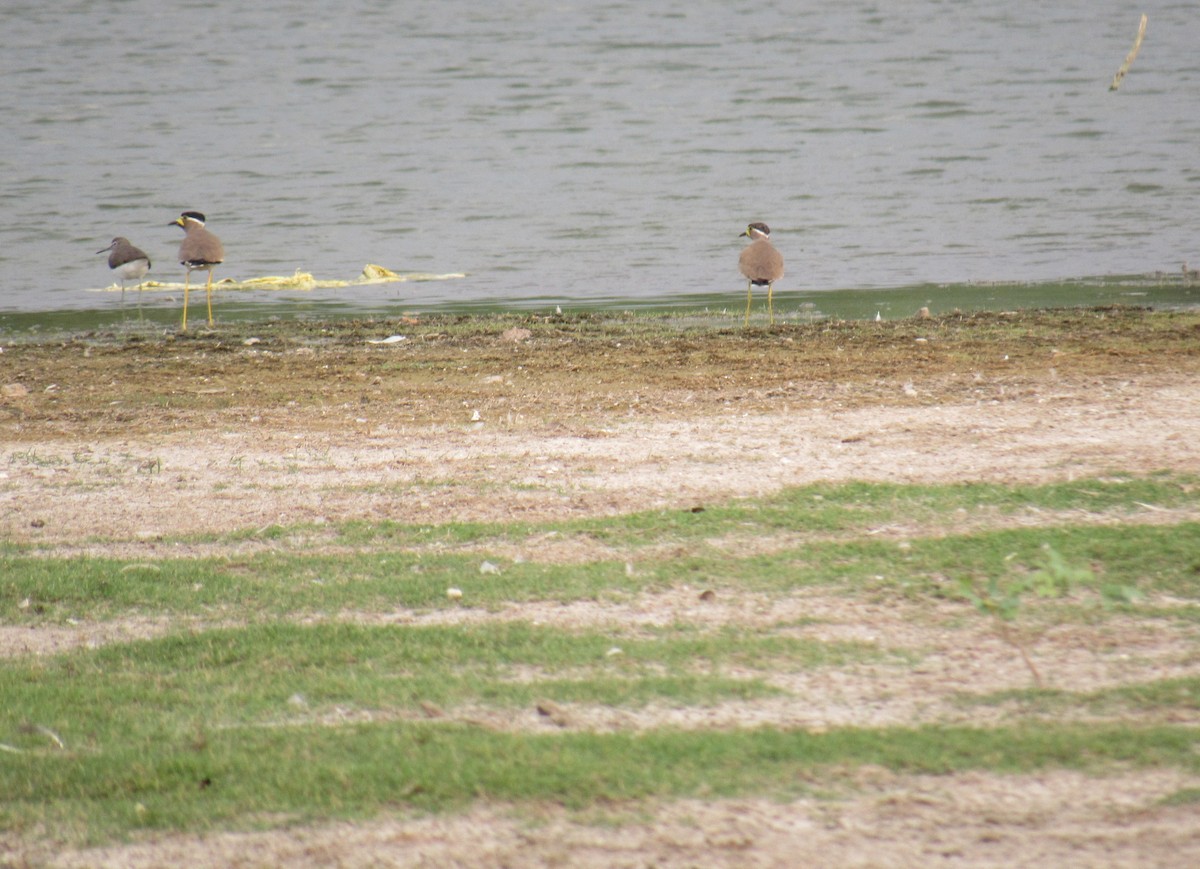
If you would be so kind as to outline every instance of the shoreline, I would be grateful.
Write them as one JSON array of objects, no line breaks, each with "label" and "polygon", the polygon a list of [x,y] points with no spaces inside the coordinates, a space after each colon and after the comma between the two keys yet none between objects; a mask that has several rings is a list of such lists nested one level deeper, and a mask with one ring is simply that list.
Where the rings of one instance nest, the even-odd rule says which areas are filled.
[{"label": "shoreline", "polygon": [[[289,278],[254,279],[284,282],[273,290],[231,289],[218,283],[213,288],[219,328],[239,328],[261,322],[330,322],[390,319],[414,315],[429,317],[477,316],[481,317],[574,315],[620,316],[624,314],[734,321],[744,308],[745,288],[734,285],[721,291],[679,292],[666,296],[635,297],[613,292],[580,298],[565,298],[546,293],[470,296],[469,275],[466,284],[458,280],[360,284],[328,291],[288,289]],[[775,287],[776,313],[781,324],[801,325],[822,320],[905,320],[927,307],[935,316],[1057,309],[1083,309],[1116,305],[1148,307],[1162,311],[1200,310],[1200,282],[1195,273],[1151,273],[1037,280],[974,280],[818,289]],[[159,285],[141,293],[128,289],[123,311],[116,302],[121,293],[114,287],[81,292],[107,303],[37,311],[0,311],[0,344],[48,333],[60,339],[73,332],[172,329],[178,324],[182,285]],[[766,325],[765,311],[754,310],[752,323]]]}]

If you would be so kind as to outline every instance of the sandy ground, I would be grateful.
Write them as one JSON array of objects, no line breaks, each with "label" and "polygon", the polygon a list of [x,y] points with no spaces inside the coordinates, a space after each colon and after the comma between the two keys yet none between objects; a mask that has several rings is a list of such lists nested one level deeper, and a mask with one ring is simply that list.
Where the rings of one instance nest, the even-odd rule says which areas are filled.
[{"label": "sandy ground", "polygon": [[0,529],[7,539],[62,544],[98,536],[149,541],[169,535],[349,518],[439,522],[598,515],[766,494],[785,486],[821,481],[947,482],[956,480],[1043,481],[1097,475],[1115,469],[1195,469],[1200,466],[1200,420],[1197,385],[1170,377],[1146,377],[1114,384],[1056,382],[1044,391],[931,406],[875,406],[841,409],[799,408],[789,413],[711,413],[660,420],[651,412],[574,432],[554,426],[510,429],[489,414],[458,425],[412,426],[383,414],[337,430],[311,430],[305,411],[282,410],[271,420],[241,426],[93,439],[62,438],[14,447],[0,476]]},{"label": "sandy ground", "polygon": [[[1051,481],[1123,472],[1200,472],[1200,387],[1196,329],[1189,324],[1172,341],[1172,353],[1100,345],[1065,335],[966,352],[947,331],[891,337],[908,354],[864,374],[812,373],[820,359],[795,360],[795,335],[766,335],[699,378],[636,356],[594,360],[582,375],[528,333],[471,342],[431,341],[436,350],[296,346],[216,348],[209,344],[119,348],[70,345],[58,355],[16,346],[0,357],[0,535],[56,553],[152,559],[271,546],[270,541],[220,544],[177,541],[179,534],[310,523],[318,547],[321,524],[348,518],[436,522],[608,515],[655,507],[689,507],[815,481]],[[52,853],[36,843],[0,841],[0,865],[192,866],[1165,866],[1200,865],[1200,830],[1192,806],[1163,805],[1161,799],[1200,780],[1167,770],[916,777],[865,768],[820,783],[821,795],[782,803],[760,800],[683,801],[575,815],[554,807],[478,805],[459,817],[383,817],[375,822],[269,832],[165,837],[97,850]],[[656,726],[733,727],[763,723],[814,728],[929,723],[992,723],[1007,710],[961,707],[950,695],[968,684],[981,691],[1028,685],[1029,675],[1011,649],[957,611],[875,604],[816,594],[700,602],[696,589],[682,588],[630,602],[515,606],[493,613],[345,613],[337,617],[372,623],[513,618],[583,624],[726,623],[752,625],[807,618],[818,639],[868,639],[889,650],[920,649],[921,667],[880,663],[779,677],[790,699],[696,711],[567,709],[556,726],[630,730]],[[1046,632],[1035,646],[1049,683],[1081,688],[1198,671],[1194,632],[1132,621]],[[167,619],[146,617],[102,624],[0,627],[0,655],[45,654],[179,629]],[[1148,505],[1135,517],[1017,515],[1008,522],[1177,522],[1198,517]],[[512,556],[561,561],[621,556],[550,538],[530,541]],[[300,382],[266,396],[257,378],[263,361],[283,372],[335,370],[309,392]],[[507,715],[465,708],[447,716],[509,730],[552,726],[531,710]],[[178,405],[158,399],[199,360],[211,367]],[[137,366],[161,374],[136,401],[128,395]],[[873,531],[897,542],[935,530],[898,525]],[[942,364],[928,365],[929,341],[948,347]],[[855,336],[833,335],[828,353],[843,353]],[[767,548],[795,543],[783,537],[737,544]]]}]

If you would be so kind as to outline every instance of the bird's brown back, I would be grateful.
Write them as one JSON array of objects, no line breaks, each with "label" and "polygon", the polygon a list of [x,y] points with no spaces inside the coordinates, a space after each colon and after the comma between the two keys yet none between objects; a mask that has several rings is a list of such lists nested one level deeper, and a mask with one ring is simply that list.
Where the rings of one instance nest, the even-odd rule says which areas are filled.
[{"label": "bird's brown back", "polygon": [[751,282],[763,284],[773,283],[781,278],[784,273],[783,257],[767,240],[761,238],[748,245],[741,253],[739,259],[740,272]]},{"label": "bird's brown back", "polygon": [[223,262],[224,256],[223,246],[219,238],[199,224],[189,224],[179,250],[179,259],[182,264],[198,266],[219,264]]},{"label": "bird's brown back", "polygon": [[148,268],[151,264],[147,254],[122,237],[118,237],[113,240],[112,250],[108,258],[108,264],[111,270],[139,260],[145,260]]}]

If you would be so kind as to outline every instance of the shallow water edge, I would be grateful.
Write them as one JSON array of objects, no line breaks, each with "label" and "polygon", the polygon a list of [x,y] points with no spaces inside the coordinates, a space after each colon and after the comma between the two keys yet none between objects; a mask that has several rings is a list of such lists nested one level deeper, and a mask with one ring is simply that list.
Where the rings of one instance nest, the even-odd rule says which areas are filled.
[{"label": "shallow water edge", "polygon": [[[934,316],[956,311],[971,312],[1126,305],[1168,310],[1200,308],[1200,280],[1165,274],[1095,277],[1049,282],[998,282],[917,285],[889,288],[852,288],[830,291],[790,291],[773,293],[776,323],[804,323],[825,320],[901,319],[918,315],[925,309]],[[722,293],[678,293],[656,298],[616,294],[580,300],[541,295],[512,298],[456,300],[452,280],[434,283],[355,287],[353,291],[229,290],[218,288],[213,292],[216,325],[262,321],[384,319],[425,314],[472,314],[630,311],[701,316],[740,322],[745,313],[745,291]],[[35,312],[0,312],[0,338],[118,328],[133,331],[178,327],[182,303],[181,294],[171,291],[129,290],[123,296],[116,290],[94,293],[95,303],[83,309]],[[766,293],[757,289],[752,299],[751,324],[768,324]],[[203,292],[194,295],[188,305],[193,315],[204,307]]]}]

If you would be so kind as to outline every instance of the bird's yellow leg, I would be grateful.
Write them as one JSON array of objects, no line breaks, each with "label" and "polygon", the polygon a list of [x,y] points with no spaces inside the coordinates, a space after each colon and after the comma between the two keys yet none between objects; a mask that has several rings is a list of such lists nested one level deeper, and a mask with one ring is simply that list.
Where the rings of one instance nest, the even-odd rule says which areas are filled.
[{"label": "bird's yellow leg", "polygon": [[181,331],[186,331],[187,327],[187,321],[188,299],[190,284],[190,270],[186,273],[185,282],[185,289],[182,320]]},{"label": "bird's yellow leg", "polygon": [[208,317],[208,323],[211,328],[214,324],[212,310],[212,301],[211,297],[212,285],[212,271],[210,268],[208,275],[208,279],[206,287],[207,293]]},{"label": "bird's yellow leg", "polygon": [[773,284],[768,284],[768,307],[770,319],[770,324],[774,325],[773,305],[772,294],[773,288]]},{"label": "bird's yellow leg", "polygon": [[747,297],[747,305],[745,315],[745,320],[744,325],[748,325],[751,307],[752,291],[753,282],[748,282]]}]

